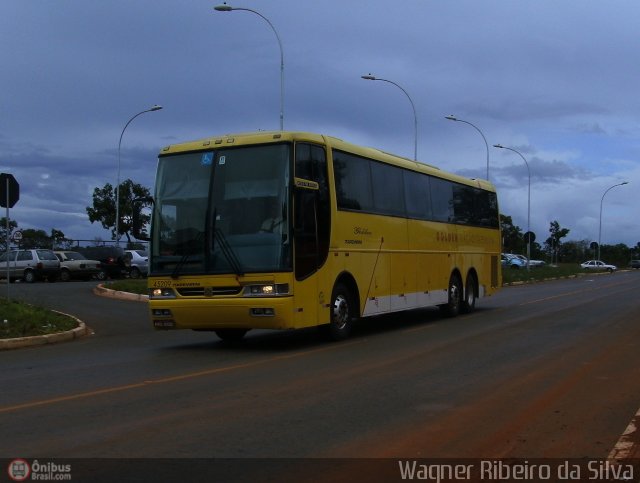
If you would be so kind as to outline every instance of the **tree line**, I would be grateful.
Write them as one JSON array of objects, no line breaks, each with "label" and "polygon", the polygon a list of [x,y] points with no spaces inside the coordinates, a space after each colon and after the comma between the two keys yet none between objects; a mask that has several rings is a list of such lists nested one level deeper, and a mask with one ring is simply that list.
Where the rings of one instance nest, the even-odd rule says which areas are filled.
[{"label": "tree line", "polygon": [[[116,199],[118,198],[119,204],[120,223],[118,225],[118,234],[126,238],[128,248],[139,248],[139,244],[132,240],[133,200],[137,198],[147,198],[151,195],[149,189],[128,179],[120,184],[119,198],[116,191],[111,184],[107,183],[103,188],[95,187],[92,198],[92,206],[86,207],[88,218],[91,223],[98,222],[106,229],[111,231],[112,241],[119,238],[116,234]],[[22,238],[19,242],[15,242],[11,245],[28,248],[70,249],[78,245],[79,241],[86,241],[68,238],[61,230],[53,228],[50,233],[40,229],[21,229]],[[7,219],[3,216],[0,220],[0,251],[6,250],[7,236]],[[9,219],[9,237],[18,230],[18,222]],[[89,242],[94,245],[101,245],[105,243],[100,237]],[[149,219],[149,215],[142,215],[144,221]]]},{"label": "tree line", "polygon": [[[99,222],[103,228],[111,231],[112,241],[125,236],[128,245],[136,245],[132,239],[133,221],[133,199],[150,198],[150,189],[128,179],[120,184],[120,197],[110,183],[94,189],[91,206],[85,207],[90,223]],[[534,239],[531,244],[531,258],[542,259],[549,263],[580,263],[589,259],[597,259],[597,244],[589,240],[565,240],[570,232],[568,228],[561,227],[557,220],[550,222],[548,237],[541,244]],[[70,248],[78,242],[67,238],[63,232],[54,228],[48,233],[40,229],[22,229],[22,240],[20,246],[35,248]],[[500,214],[500,224],[502,232],[503,253],[526,254],[526,242],[523,231],[520,227],[514,224],[511,216]],[[631,259],[640,259],[640,241],[633,248],[621,243],[614,245],[601,245],[600,250],[600,258],[604,261],[625,267]],[[0,223],[0,249],[6,249],[6,218],[1,218]],[[116,230],[116,201],[119,197],[120,222]],[[10,220],[10,235],[18,228],[17,222]],[[92,243],[99,244],[105,243],[97,237]],[[149,222],[149,215],[143,215],[145,221]]]},{"label": "tree line", "polygon": [[[534,240],[531,244],[531,259],[543,259],[548,263],[581,263],[590,259],[597,259],[597,243],[590,240],[564,240],[570,234],[570,229],[561,227],[558,221],[554,220],[550,224],[547,238],[542,244]],[[502,234],[503,253],[526,254],[526,241],[522,229],[518,226],[513,224],[512,217],[500,214],[500,222]],[[608,263],[614,264],[618,266],[627,266],[631,259],[640,259],[640,241],[633,248],[622,243],[611,245],[601,244],[600,249],[600,258]]]}]

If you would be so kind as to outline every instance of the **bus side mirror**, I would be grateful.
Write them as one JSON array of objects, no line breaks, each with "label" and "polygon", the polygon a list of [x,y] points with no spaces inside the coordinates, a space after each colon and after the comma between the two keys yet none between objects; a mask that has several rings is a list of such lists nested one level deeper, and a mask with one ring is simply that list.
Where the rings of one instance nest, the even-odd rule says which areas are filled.
[{"label": "bus side mirror", "polygon": [[154,201],[152,197],[135,198],[132,203],[132,229],[134,237],[139,240],[148,241],[150,240],[149,231],[151,217]]}]

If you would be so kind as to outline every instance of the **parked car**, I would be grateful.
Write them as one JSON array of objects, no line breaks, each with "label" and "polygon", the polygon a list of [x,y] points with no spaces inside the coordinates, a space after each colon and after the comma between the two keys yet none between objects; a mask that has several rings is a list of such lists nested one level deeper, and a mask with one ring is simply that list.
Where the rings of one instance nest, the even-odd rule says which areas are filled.
[{"label": "parked car", "polygon": [[127,270],[124,258],[124,251],[121,247],[113,246],[97,246],[93,247],[78,247],[76,250],[89,259],[100,261],[100,271],[97,276],[98,279],[103,280],[109,278],[120,278],[127,274]]},{"label": "parked car", "polygon": [[68,281],[73,278],[80,279],[90,279],[98,276],[101,271],[100,265],[102,264],[97,260],[90,260],[80,253],[75,251],[54,251],[61,264],[60,271],[60,279],[63,281]]},{"label": "parked car", "polygon": [[527,259],[529,263],[529,267],[533,268],[534,267],[540,267],[545,265],[545,262],[541,260],[536,260],[534,259],[528,260],[526,256],[522,255],[513,255],[516,257],[520,259],[524,262],[525,266],[527,265]]},{"label": "parked car", "polygon": [[630,265],[629,263],[629,268],[636,269],[640,269],[640,260],[631,260]]},{"label": "parked car", "polygon": [[503,267],[513,268],[514,269],[518,269],[526,266],[526,262],[519,258],[515,255],[511,254],[503,254],[501,259]]},{"label": "parked car", "polygon": [[60,271],[60,263],[53,250],[41,249],[27,249],[23,250],[11,250],[8,254],[4,251],[0,257],[0,278],[7,278],[7,256],[9,263],[9,281],[17,279],[22,279],[28,283],[32,283],[37,280],[46,280],[53,282],[58,278]]},{"label": "parked car", "polygon": [[580,265],[583,269],[597,271],[596,270],[613,272],[618,268],[614,265],[607,264],[603,261],[591,260],[588,261],[584,262]]},{"label": "parked car", "polygon": [[144,250],[125,250],[124,258],[126,267],[128,268],[129,276],[135,279],[144,276],[146,277],[148,273],[148,253]]}]

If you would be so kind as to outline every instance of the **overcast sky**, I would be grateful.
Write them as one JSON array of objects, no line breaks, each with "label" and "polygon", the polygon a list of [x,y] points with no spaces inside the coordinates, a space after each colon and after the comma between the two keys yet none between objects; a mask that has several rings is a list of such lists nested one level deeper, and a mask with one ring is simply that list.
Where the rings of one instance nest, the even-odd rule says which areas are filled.
[{"label": "overcast sky", "polygon": [[[475,125],[484,133],[490,148],[490,180],[497,185],[501,212],[513,217],[514,223],[527,230],[527,167],[516,153],[491,147],[497,143],[516,149],[527,159],[531,174],[531,229],[543,243],[553,219],[570,230],[567,240],[597,240],[602,195],[611,186],[628,180],[629,184],[609,190],[603,202],[602,243],[636,245],[640,240],[637,194],[640,188],[640,83],[639,41],[640,3],[636,0],[589,1],[569,0],[341,0],[239,0],[228,5],[255,9],[271,21],[282,41],[285,67],[284,129],[320,132],[413,158],[414,146],[414,118],[408,98],[393,84],[360,79],[366,73],[398,83],[410,96],[418,114],[418,160],[470,177],[486,177],[486,147],[480,134],[470,125],[444,119],[450,113]],[[21,198],[9,214],[21,228],[58,229],[73,239],[111,238],[107,231],[87,220],[86,207],[91,205],[93,188],[116,183],[118,139],[126,122],[137,113],[159,103],[164,109],[137,117],[126,130],[122,142],[121,177],[152,188],[158,151],[167,144],[227,133],[279,129],[280,54],[276,37],[266,22],[253,12],[214,12],[215,0],[4,0],[0,9],[0,171],[12,173],[20,184]]]}]

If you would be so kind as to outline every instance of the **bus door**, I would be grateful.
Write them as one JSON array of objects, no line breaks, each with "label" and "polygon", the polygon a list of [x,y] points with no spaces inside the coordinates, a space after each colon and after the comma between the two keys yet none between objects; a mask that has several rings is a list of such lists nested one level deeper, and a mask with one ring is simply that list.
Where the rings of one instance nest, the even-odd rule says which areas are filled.
[{"label": "bus door", "polygon": [[324,147],[308,143],[297,143],[295,151],[295,178],[293,210],[294,234],[294,269],[296,281],[294,295],[295,299],[294,314],[297,326],[308,326],[328,322],[329,311],[324,309],[331,295],[326,293],[326,283],[322,277],[323,273],[320,269],[326,261],[328,254],[330,227],[330,207],[327,180],[326,156]]}]

